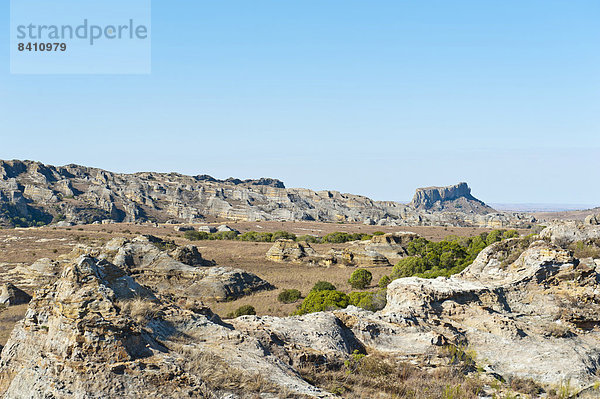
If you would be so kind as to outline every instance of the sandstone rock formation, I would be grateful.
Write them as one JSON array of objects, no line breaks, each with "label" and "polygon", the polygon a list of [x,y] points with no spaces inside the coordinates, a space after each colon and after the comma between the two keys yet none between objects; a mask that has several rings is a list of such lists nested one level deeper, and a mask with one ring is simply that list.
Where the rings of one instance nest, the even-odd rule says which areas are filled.
[{"label": "sandstone rock formation", "polygon": [[160,300],[150,289],[139,284],[122,269],[105,260],[83,255],[65,268],[55,283],[39,290],[30,305],[24,320],[18,322],[0,356],[0,395],[4,398],[125,398],[158,397],[181,398],[198,397],[239,398],[261,393],[264,398],[289,397],[331,397],[303,380],[291,368],[269,352],[258,340],[243,334],[224,324],[209,311],[201,312],[183,309],[166,300]]},{"label": "sandstone rock formation", "polygon": [[348,242],[342,250],[334,249],[325,254],[318,254],[308,243],[289,240],[278,240],[269,250],[266,255],[267,259],[277,262],[286,262],[301,263],[313,266],[320,266],[329,267],[335,265],[340,266],[365,267],[389,266],[396,263],[402,258],[407,255],[406,248],[409,242],[419,237],[417,234],[408,232],[399,232],[375,236],[370,240]]},{"label": "sandstone rock formation", "polygon": [[266,258],[276,262],[313,263],[318,257],[317,253],[307,242],[298,242],[288,239],[279,239],[274,244],[266,253]]},{"label": "sandstone rock formation", "polygon": [[[424,279],[412,277],[394,280],[388,287],[387,305],[382,311],[374,313],[352,307],[332,312],[336,319],[330,322],[330,326],[341,325],[352,333],[352,337],[369,352],[376,351],[403,358],[430,359],[436,348],[451,345],[474,352],[477,363],[491,375],[499,375],[508,380],[515,378],[531,379],[549,387],[568,382],[572,388],[590,387],[597,381],[600,347],[600,296],[598,286],[600,279],[600,259],[576,259],[569,250],[549,241],[568,242],[555,237],[596,237],[596,226],[562,224],[559,229],[550,227],[540,235],[547,240],[517,238],[495,243],[483,250],[472,264],[461,273],[450,278]],[[309,331],[314,321],[306,322],[295,320],[303,326],[285,327],[291,320],[254,317],[233,322],[236,326],[266,342],[268,337],[258,331],[273,332],[277,337],[290,335],[290,331]],[[329,344],[317,353],[322,357],[336,348]],[[298,358],[285,347],[283,357]],[[298,334],[284,342],[294,342],[302,337]],[[346,341],[338,338],[335,342],[341,348]],[[318,349],[317,343],[301,344]]]},{"label": "sandstone rock formation", "polygon": [[447,210],[480,214],[497,213],[496,211],[471,195],[471,190],[466,183],[463,182],[452,186],[444,187],[436,187],[418,188],[411,203],[412,207],[418,210],[424,210],[447,211]]},{"label": "sandstone rock formation", "polygon": [[445,189],[419,190],[411,206],[393,202],[374,201],[362,196],[329,191],[313,191],[305,189],[286,189],[281,181],[270,179],[248,180],[243,181],[236,179],[218,180],[205,175],[187,176],[174,173],[152,173],[118,174],[98,169],[75,165],[56,167],[30,161],[0,161],[0,225],[10,226],[43,224],[53,222],[76,223],[156,221],[167,222],[197,222],[208,216],[238,220],[311,220],[333,222],[355,222],[384,225],[444,225],[498,227],[530,226],[536,220],[522,214],[492,213],[494,211],[469,195],[470,189],[463,184]]},{"label": "sandstone rock formation", "polygon": [[[492,378],[531,379],[549,388],[568,381],[571,387],[594,395],[600,352],[600,258],[578,259],[564,246],[570,244],[561,237],[594,237],[596,225],[549,227],[537,237],[516,238],[498,242],[484,249],[472,264],[461,273],[449,278],[425,279],[412,277],[394,280],[388,287],[386,308],[376,313],[354,307],[294,317],[242,316],[226,324],[190,296],[153,277],[165,273],[179,281],[192,271],[216,268],[190,266],[172,259],[168,242],[157,242],[154,238],[115,239],[98,249],[76,249],[56,280],[36,292],[24,320],[18,323],[0,356],[0,395],[5,398],[116,397],[243,397],[251,386],[264,397],[327,397],[331,396],[300,378],[295,370],[310,364],[330,368],[341,367],[353,352],[386,354],[389,358],[436,366],[445,347],[471,353],[483,374]],[[409,237],[379,237],[377,244],[403,243]],[[180,285],[193,285],[192,279]]]}]

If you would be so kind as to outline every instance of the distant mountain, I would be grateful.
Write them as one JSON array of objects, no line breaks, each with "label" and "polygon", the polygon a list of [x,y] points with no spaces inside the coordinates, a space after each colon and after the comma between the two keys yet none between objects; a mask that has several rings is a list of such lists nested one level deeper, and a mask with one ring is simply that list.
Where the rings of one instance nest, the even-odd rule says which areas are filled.
[{"label": "distant mountain", "polygon": [[207,175],[188,176],[175,173],[144,172],[131,174],[114,173],[100,169],[76,165],[56,167],[35,161],[0,161],[0,225],[9,226],[44,225],[52,222],[77,223],[92,223],[106,220],[121,222],[155,221],[194,222],[212,218],[240,220],[277,220],[282,221],[311,220],[329,222],[353,222],[384,225],[434,225],[503,227],[532,225],[532,218],[517,214],[498,213],[470,195],[470,190],[465,183],[443,188],[418,189],[412,204],[405,204],[389,201],[375,201],[363,196],[329,191],[315,191],[299,188],[288,188],[279,180],[267,178],[252,180],[227,179],[219,180]]},{"label": "distant mountain", "polygon": [[410,205],[416,210],[439,211],[446,211],[461,212],[481,214],[497,213],[497,211],[471,195],[471,190],[467,184],[462,182],[455,185],[444,187],[436,187],[418,188]]}]

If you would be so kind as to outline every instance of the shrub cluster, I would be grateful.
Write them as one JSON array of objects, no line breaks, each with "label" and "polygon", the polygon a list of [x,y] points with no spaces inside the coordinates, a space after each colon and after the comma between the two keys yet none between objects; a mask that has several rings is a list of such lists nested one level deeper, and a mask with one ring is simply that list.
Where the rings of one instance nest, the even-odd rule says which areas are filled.
[{"label": "shrub cluster", "polygon": [[410,242],[407,247],[408,257],[401,260],[395,265],[392,272],[391,279],[414,276],[426,278],[434,278],[440,276],[448,277],[463,270],[470,265],[480,252],[490,244],[510,238],[518,237],[519,233],[515,230],[495,230],[489,233],[483,233],[477,236],[467,238],[463,237],[451,237],[439,242],[433,242],[423,238],[419,238]]},{"label": "shrub cluster", "polygon": [[286,304],[293,303],[297,301],[301,298],[301,293],[299,290],[295,289],[284,289],[278,296],[278,301]]},{"label": "shrub cluster", "polygon": [[[296,236],[295,234],[284,231],[268,232],[260,232],[252,231],[241,234],[234,232],[224,232],[212,233],[193,231],[187,231],[183,234],[185,238],[192,241],[205,240],[236,240],[254,242],[274,242],[280,239],[290,239],[298,242],[317,243],[343,243],[351,241],[372,239],[373,235],[361,233],[354,233],[336,232],[328,234],[323,237],[319,237],[308,235]],[[377,232],[374,235],[384,234],[381,232]]]},{"label": "shrub cluster", "polygon": [[235,318],[246,315],[256,315],[256,312],[254,307],[250,305],[243,305],[234,311],[227,314],[227,318]]},{"label": "shrub cluster", "polygon": [[377,292],[354,292],[347,294],[337,290],[335,286],[328,282],[318,281],[294,314],[299,315],[303,315],[309,313],[346,308],[347,306],[352,305],[371,311],[376,311],[382,309],[386,303],[386,290],[380,290]]}]

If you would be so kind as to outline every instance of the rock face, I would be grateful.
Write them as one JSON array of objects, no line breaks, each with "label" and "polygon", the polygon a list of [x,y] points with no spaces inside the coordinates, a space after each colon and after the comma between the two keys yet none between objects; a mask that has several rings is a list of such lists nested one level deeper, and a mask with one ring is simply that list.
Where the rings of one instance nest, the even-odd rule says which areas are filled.
[{"label": "rock face", "polygon": [[148,221],[197,222],[208,216],[247,221],[272,220],[288,221],[301,220],[336,222],[355,222],[384,225],[442,225],[500,227],[530,226],[535,220],[528,216],[520,214],[496,213],[472,197],[458,194],[470,189],[460,184],[456,188],[419,190],[412,205],[405,205],[395,202],[374,201],[366,197],[332,191],[313,191],[305,189],[286,189],[282,182],[273,179],[243,180],[236,179],[218,180],[206,175],[188,176],[172,173],[152,173],[118,174],[98,169],[75,165],[56,167],[30,161],[0,161],[0,224],[5,226],[46,224],[51,222],[78,223],[97,223]]},{"label": "rock face", "polygon": [[182,309],[166,299],[160,300],[150,289],[139,284],[122,269],[105,260],[83,255],[65,268],[55,283],[39,290],[30,304],[24,320],[18,322],[1,354],[0,361],[0,395],[4,398],[117,398],[163,397],[176,398],[203,397],[248,397],[250,389],[265,393],[260,397],[275,398],[281,393],[286,396],[303,395],[310,397],[327,397],[331,396],[301,380],[294,371],[272,354],[256,339],[243,334],[224,324],[207,309],[202,312]]},{"label": "rock face", "polygon": [[467,212],[481,214],[497,213],[496,211],[471,195],[471,190],[466,183],[463,182],[452,186],[442,187],[430,187],[417,189],[414,197],[411,203],[412,207],[418,210],[453,211]]}]

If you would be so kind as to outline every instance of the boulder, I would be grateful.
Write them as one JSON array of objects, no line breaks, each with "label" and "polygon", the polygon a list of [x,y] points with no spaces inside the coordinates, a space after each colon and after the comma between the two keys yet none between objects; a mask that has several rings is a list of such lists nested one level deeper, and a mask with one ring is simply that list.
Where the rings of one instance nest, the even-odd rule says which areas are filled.
[{"label": "boulder", "polygon": [[8,283],[0,285],[0,303],[7,306],[11,306],[29,303],[31,296],[24,291],[18,288],[11,283]]},{"label": "boulder", "polygon": [[307,242],[298,242],[288,239],[278,239],[266,253],[266,259],[276,262],[290,262],[301,263],[305,261],[309,261],[317,257],[317,253]]}]

